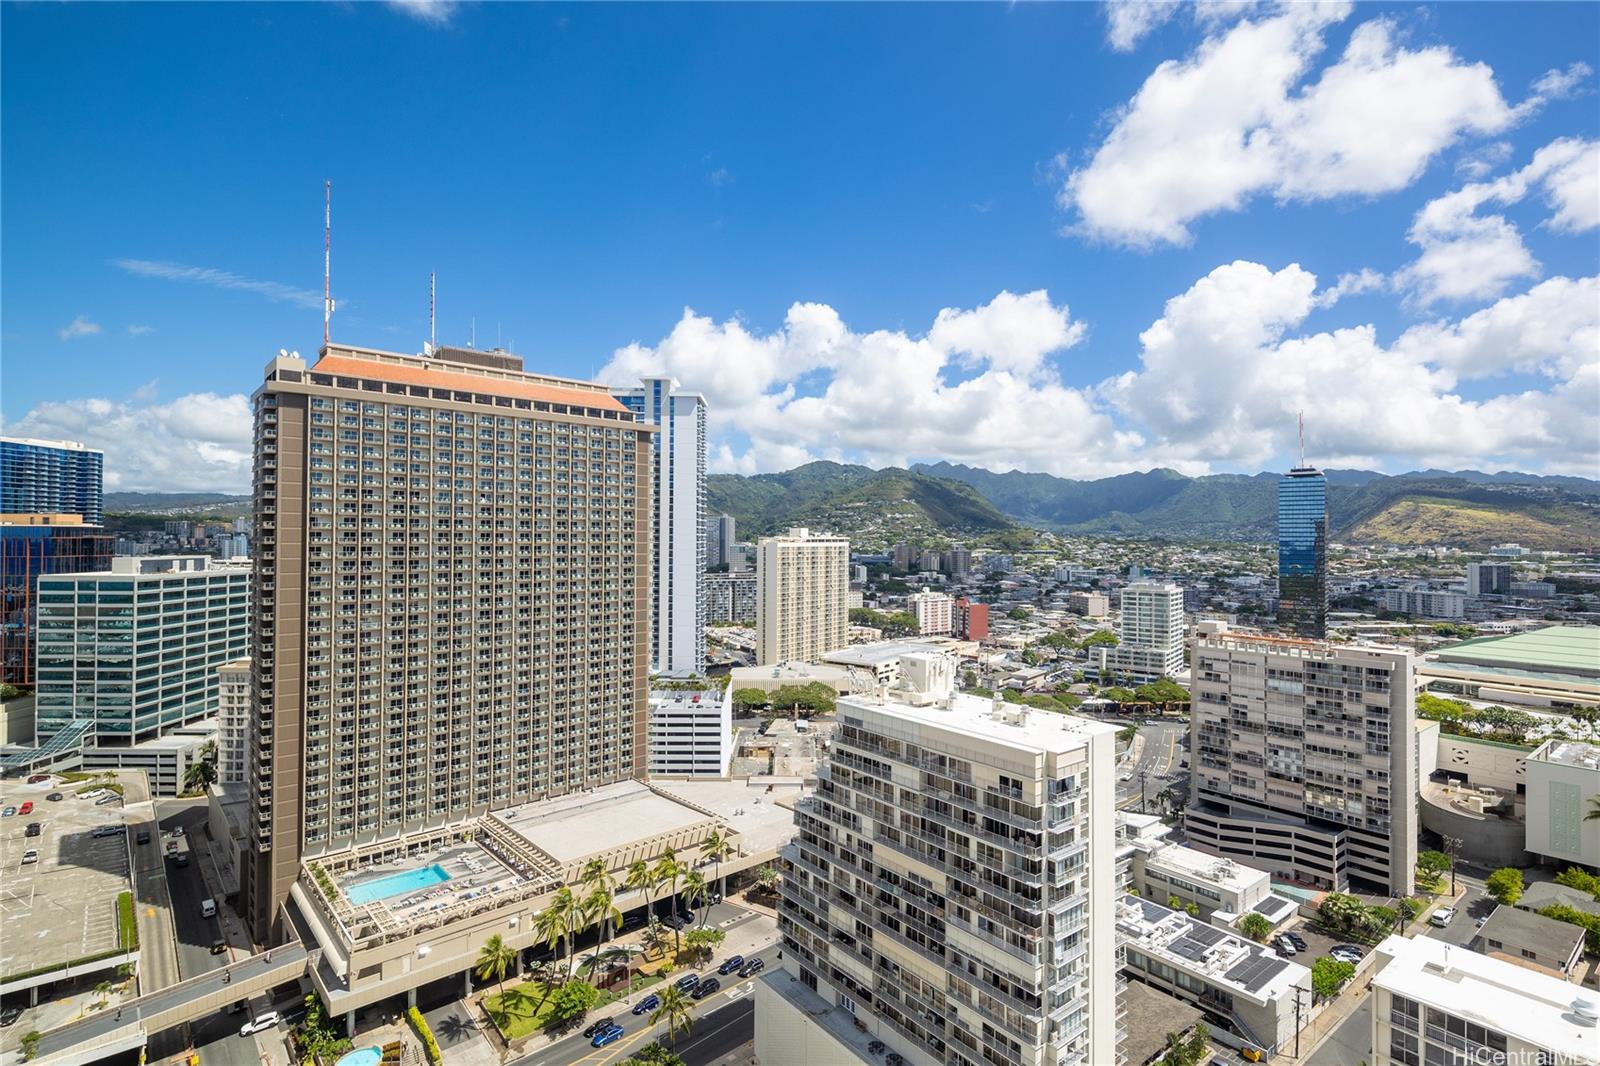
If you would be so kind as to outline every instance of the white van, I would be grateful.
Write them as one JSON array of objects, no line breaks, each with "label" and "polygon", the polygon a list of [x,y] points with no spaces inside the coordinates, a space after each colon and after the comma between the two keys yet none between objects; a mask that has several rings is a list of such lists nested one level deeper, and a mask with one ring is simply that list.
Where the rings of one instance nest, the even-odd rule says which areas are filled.
[{"label": "white van", "polygon": [[209,918],[214,917],[217,913],[217,907],[213,898],[206,898],[201,901],[201,914],[203,918]]},{"label": "white van", "polygon": [[240,1036],[245,1037],[255,1033],[275,1028],[278,1024],[280,1019],[279,1014],[275,1011],[270,1011],[256,1016],[241,1027]]}]

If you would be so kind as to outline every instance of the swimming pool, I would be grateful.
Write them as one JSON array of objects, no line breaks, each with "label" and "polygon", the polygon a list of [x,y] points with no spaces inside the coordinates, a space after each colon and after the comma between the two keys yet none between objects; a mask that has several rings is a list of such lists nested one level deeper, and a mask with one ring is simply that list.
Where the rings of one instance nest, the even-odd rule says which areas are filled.
[{"label": "swimming pool", "polygon": [[378,1066],[382,1058],[382,1051],[380,1047],[375,1046],[355,1050],[348,1053],[337,1060],[334,1066]]},{"label": "swimming pool", "polygon": [[450,880],[450,876],[438,863],[423,868],[392,874],[357,884],[346,890],[346,894],[351,903],[359,905],[426,888]]}]

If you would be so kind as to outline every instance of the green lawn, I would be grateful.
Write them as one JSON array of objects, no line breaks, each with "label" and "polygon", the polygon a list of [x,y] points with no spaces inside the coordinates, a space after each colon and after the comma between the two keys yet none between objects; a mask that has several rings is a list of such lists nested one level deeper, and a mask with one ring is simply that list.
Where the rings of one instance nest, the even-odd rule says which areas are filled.
[{"label": "green lawn", "polygon": [[[506,988],[505,992],[485,997],[482,1005],[506,1042],[518,1040],[544,1028],[550,1023],[552,1011],[551,994],[560,984],[548,985],[541,981],[532,981]],[[626,995],[626,985],[615,991],[601,990],[592,1012],[598,1011]],[[654,982],[639,977],[634,983],[635,990]]]}]

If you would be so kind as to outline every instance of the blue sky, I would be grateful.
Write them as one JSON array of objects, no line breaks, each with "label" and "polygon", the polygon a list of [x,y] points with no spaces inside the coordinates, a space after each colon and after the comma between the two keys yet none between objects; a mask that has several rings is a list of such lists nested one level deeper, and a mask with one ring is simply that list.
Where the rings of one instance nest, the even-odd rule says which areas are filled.
[{"label": "blue sky", "polygon": [[313,353],[320,336],[322,180],[334,181],[335,339],[412,352],[426,339],[428,271],[438,271],[441,341],[513,344],[532,370],[624,381],[641,372],[668,371],[712,401],[715,469],[757,471],[824,456],[880,464],[942,459],[1088,476],[1166,464],[1193,473],[1281,466],[1304,408],[1314,459],[1398,470],[1434,464],[1600,473],[1595,142],[1600,5],[1482,4],[1108,9],[1097,5],[360,5],[3,5],[2,411],[7,432],[76,437],[103,446],[116,488],[243,488],[248,470],[244,398],[277,347]]}]

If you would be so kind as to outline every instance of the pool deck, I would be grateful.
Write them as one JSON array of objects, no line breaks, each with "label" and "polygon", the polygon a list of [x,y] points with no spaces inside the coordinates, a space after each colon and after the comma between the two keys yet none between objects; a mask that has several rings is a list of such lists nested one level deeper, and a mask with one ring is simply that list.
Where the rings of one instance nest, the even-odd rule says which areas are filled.
[{"label": "pool deck", "polygon": [[374,866],[365,866],[340,880],[339,887],[348,897],[351,889],[388,877],[418,871],[436,865],[443,869],[448,880],[391,895],[354,904],[361,907],[382,906],[399,923],[408,923],[433,911],[444,909],[455,904],[511,890],[521,885],[522,879],[482,848],[472,842],[461,842],[411,858]]}]

